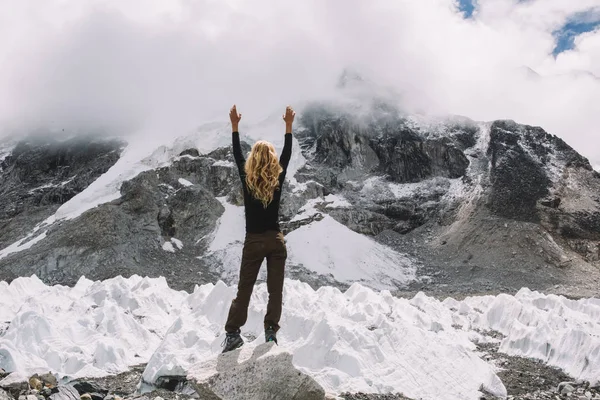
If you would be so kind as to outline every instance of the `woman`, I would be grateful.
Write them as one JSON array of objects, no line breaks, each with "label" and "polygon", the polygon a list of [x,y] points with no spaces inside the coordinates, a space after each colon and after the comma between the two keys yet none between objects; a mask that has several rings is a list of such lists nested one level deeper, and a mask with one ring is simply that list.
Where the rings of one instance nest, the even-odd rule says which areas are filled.
[{"label": "woman", "polygon": [[223,353],[239,348],[244,342],[240,335],[240,329],[246,322],[250,298],[263,260],[267,259],[267,284],[269,297],[266,314],[264,319],[265,341],[277,343],[276,335],[281,314],[285,263],[287,256],[286,244],[278,223],[281,192],[291,154],[292,140],[292,125],[296,113],[288,106],[283,116],[286,126],[284,148],[279,160],[272,144],[265,141],[257,141],[253,146],[246,162],[241,150],[238,127],[241,116],[234,105],[229,112],[232,126],[232,135],[233,153],[241,179],[244,196],[246,235],[243,250],[237,294],[231,305],[225,326],[226,334]]}]

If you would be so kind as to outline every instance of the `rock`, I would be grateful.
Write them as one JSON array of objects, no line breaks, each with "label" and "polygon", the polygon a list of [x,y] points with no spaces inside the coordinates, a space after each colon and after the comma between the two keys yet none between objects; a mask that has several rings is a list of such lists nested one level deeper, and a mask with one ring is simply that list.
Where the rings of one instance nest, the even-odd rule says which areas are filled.
[{"label": "rock", "polygon": [[[292,363],[292,354],[274,348],[272,343],[258,345],[255,349],[241,349],[220,355],[216,358],[193,366],[188,374],[188,378],[198,393],[201,399],[222,400],[236,399],[255,400],[263,400],[276,398],[294,400],[323,400],[325,396],[325,391],[313,378],[297,370]],[[248,358],[238,361],[244,354]]]},{"label": "rock", "polygon": [[38,378],[37,374],[31,377],[30,377],[28,382],[30,387],[33,389],[37,390],[38,392],[42,390],[43,388],[43,382]]},{"label": "rock", "polygon": [[187,149],[180,153],[179,156],[186,156],[186,155],[194,157],[199,157],[200,155],[199,151],[198,150],[194,148],[189,148],[191,149]]},{"label": "rock", "polygon": [[49,372],[50,373],[43,374],[39,376],[45,387],[52,388],[56,387],[58,384],[57,379],[54,375]]},{"label": "rock", "polygon": [[574,391],[575,389],[572,385],[567,383],[562,388],[559,393],[563,395],[568,395]]},{"label": "rock", "polygon": [[71,385],[67,385],[63,386],[58,386],[58,393],[53,394],[48,398],[51,400],[80,400],[80,396],[76,389]]},{"label": "rock", "polygon": [[13,397],[7,392],[0,388],[0,400],[13,400]]},{"label": "rock", "polygon": [[82,394],[80,397],[81,400],[92,400],[92,396],[88,393],[84,393],[86,394]]},{"label": "rock", "polygon": [[102,387],[96,382],[82,381],[75,381],[70,384],[77,390],[80,395],[87,394],[98,393],[103,395],[103,399],[108,393],[108,390]]},{"label": "rock", "polygon": [[164,389],[169,391],[192,396],[196,396],[196,392],[194,388],[189,382],[186,376],[161,376],[156,379],[155,386],[158,388]]},{"label": "rock", "polygon": [[26,396],[26,400],[38,400],[36,395],[32,394]]},{"label": "rock", "polygon": [[57,208],[82,191],[117,162],[124,143],[117,141],[108,141],[79,137],[63,141],[46,138],[21,141],[3,162],[4,166],[0,175],[2,202],[0,206],[0,219],[5,225],[0,234],[0,248],[13,242],[46,218],[54,213]]},{"label": "rock", "polygon": [[29,386],[27,382],[15,382],[8,385],[4,386],[3,385],[3,389],[7,391],[13,398],[18,399],[25,393],[26,393],[29,388]]}]

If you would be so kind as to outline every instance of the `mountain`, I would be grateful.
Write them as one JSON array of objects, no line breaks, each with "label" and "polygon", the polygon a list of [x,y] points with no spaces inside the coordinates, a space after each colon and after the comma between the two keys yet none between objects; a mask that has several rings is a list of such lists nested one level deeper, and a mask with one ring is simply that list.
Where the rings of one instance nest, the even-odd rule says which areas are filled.
[{"label": "mountain", "polygon": [[[355,282],[396,293],[414,293],[423,289],[435,295],[516,292],[523,287],[577,297],[597,294],[600,280],[600,176],[585,159],[561,139],[539,128],[510,121],[476,122],[464,117],[432,118],[404,114],[389,101],[378,97],[358,102],[312,102],[299,110],[294,136],[293,156],[284,189],[281,217],[289,249],[288,276],[308,283],[315,288],[329,284],[343,289]],[[20,276],[37,275],[44,283],[73,285],[83,276],[96,281],[121,275],[164,276],[172,288],[192,291],[195,285],[221,280],[232,284],[237,278],[243,238],[243,212],[240,182],[232,158],[227,124],[206,124],[193,133],[146,153],[135,150],[135,143],[75,137],[67,140],[25,140],[3,146],[0,176],[0,280],[10,281]],[[245,151],[259,138],[270,140],[280,149],[283,143],[283,127],[278,116],[248,127],[241,133]]]}]

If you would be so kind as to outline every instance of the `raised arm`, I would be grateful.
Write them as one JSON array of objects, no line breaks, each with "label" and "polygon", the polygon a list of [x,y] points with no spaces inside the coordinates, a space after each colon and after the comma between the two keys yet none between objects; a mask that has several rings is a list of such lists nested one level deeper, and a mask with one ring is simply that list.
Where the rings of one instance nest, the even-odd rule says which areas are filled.
[{"label": "raised arm", "polygon": [[281,154],[280,159],[280,164],[285,171],[288,166],[291,157],[292,145],[292,129],[295,113],[289,105],[286,109],[286,113],[282,116],[286,124],[286,129],[284,147]]},{"label": "raised arm", "polygon": [[242,115],[238,114],[235,104],[230,111],[230,117],[232,128],[232,141],[233,153],[235,161],[237,165],[240,176],[244,173],[245,159],[242,152],[239,135],[239,123]]}]

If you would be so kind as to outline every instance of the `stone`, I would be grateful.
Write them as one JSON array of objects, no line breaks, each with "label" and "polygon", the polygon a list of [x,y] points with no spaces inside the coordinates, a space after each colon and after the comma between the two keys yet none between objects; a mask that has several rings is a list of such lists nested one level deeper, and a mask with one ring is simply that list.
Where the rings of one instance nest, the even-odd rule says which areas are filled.
[{"label": "stone", "polygon": [[51,400],[80,400],[80,396],[76,389],[71,385],[67,385],[63,386],[58,386],[58,393],[53,394],[48,398]]},{"label": "stone", "polygon": [[82,394],[80,397],[81,400],[92,400],[92,396],[88,393],[84,393],[86,394]]},{"label": "stone", "polygon": [[27,391],[29,388],[29,386],[27,382],[14,382],[8,385],[4,386],[3,385],[3,389],[7,391],[12,397],[16,399],[20,399],[21,395],[23,395],[23,399],[21,400],[24,400],[25,396],[24,395]]},{"label": "stone", "polygon": [[565,384],[560,391],[560,394],[564,395],[568,395],[574,391],[575,391],[575,388],[570,384]]},{"label": "stone", "polygon": [[213,359],[192,366],[188,375],[189,380],[196,390],[201,399],[214,400],[231,400],[235,399],[256,400],[264,400],[277,398],[293,400],[323,400],[325,396],[325,391],[313,378],[296,369],[292,362],[293,357],[291,353],[275,348],[273,343],[266,343],[253,348],[244,348],[222,354]]},{"label": "stone", "polygon": [[78,393],[82,395],[87,393],[88,394],[96,393],[103,394],[103,397],[108,394],[108,390],[102,387],[96,382],[80,381],[71,382],[72,386],[78,391]]},{"label": "stone", "polygon": [[188,381],[186,376],[162,376],[157,378],[154,384],[157,388],[165,389],[169,391],[174,392],[181,394],[192,395],[192,396],[196,394],[195,390]]},{"label": "stone", "polygon": [[57,378],[51,373],[49,372],[50,373],[43,374],[39,376],[39,379],[41,379],[45,387],[52,388],[56,387],[58,384]]},{"label": "stone", "polygon": [[30,387],[35,390],[39,391],[43,389],[43,382],[38,378],[37,374],[31,377],[30,377],[28,382]]},{"label": "stone", "polygon": [[13,400],[13,397],[7,392],[0,388],[0,400]]},{"label": "stone", "polygon": [[36,395],[32,394],[30,394],[26,396],[26,400],[38,400]]}]

